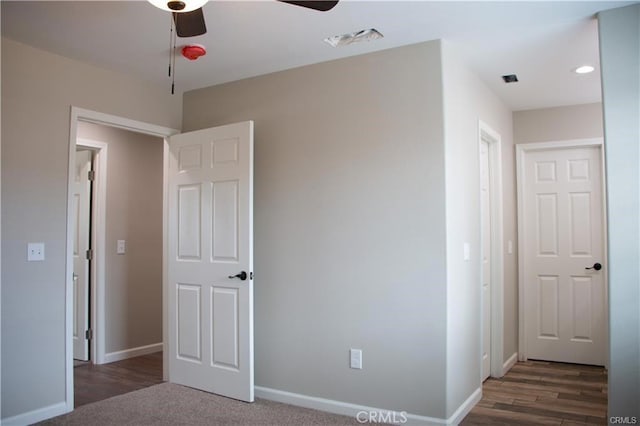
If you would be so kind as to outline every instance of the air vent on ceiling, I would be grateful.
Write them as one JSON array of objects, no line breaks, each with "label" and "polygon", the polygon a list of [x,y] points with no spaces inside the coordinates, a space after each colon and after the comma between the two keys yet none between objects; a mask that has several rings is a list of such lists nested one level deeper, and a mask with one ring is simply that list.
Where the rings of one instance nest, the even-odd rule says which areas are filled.
[{"label": "air vent on ceiling", "polygon": [[325,38],[324,41],[334,47],[346,45],[357,42],[365,41],[369,41],[379,39],[384,37],[380,32],[375,29],[371,28],[371,29],[362,30],[357,32],[346,34],[329,37]]},{"label": "air vent on ceiling", "polygon": [[514,74],[510,74],[508,75],[503,75],[502,78],[503,79],[505,83],[514,83],[519,81],[516,75]]}]

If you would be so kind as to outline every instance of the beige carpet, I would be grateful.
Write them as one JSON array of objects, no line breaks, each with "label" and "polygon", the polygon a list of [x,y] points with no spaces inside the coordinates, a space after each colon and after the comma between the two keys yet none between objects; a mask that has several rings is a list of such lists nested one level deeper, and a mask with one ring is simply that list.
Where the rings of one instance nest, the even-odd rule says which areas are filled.
[{"label": "beige carpet", "polygon": [[93,425],[279,425],[355,425],[359,424],[354,418],[258,399],[253,403],[246,403],[169,383],[164,383],[80,407],[71,413],[40,423],[44,425],[76,425],[80,426]]}]

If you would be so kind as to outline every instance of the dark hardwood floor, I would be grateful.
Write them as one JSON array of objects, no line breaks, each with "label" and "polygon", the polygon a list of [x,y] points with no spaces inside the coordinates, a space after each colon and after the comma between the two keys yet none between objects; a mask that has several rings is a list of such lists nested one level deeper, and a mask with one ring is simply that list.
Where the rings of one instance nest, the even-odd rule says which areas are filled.
[{"label": "dark hardwood floor", "polygon": [[130,392],[157,384],[162,383],[162,352],[150,354],[103,365],[87,364],[74,367],[74,401],[76,407],[106,399],[118,395]]},{"label": "dark hardwood floor", "polygon": [[488,424],[519,425],[569,425],[588,424],[607,425],[607,374],[605,369],[601,367],[539,361],[528,361],[516,364],[502,379],[488,379],[483,385],[483,398],[463,420],[462,425],[484,425]]}]

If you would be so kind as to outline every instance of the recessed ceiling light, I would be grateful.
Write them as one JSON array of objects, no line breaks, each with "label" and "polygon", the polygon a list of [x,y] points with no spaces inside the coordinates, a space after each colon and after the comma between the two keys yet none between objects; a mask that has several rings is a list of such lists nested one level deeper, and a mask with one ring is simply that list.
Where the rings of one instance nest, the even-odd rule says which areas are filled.
[{"label": "recessed ceiling light", "polygon": [[324,41],[334,47],[336,47],[350,44],[355,42],[368,41],[379,39],[384,37],[380,32],[375,29],[374,28],[359,31],[352,33],[334,36],[325,38]]},{"label": "recessed ceiling light", "polygon": [[575,69],[574,72],[578,74],[585,74],[593,72],[595,68],[592,66],[588,65],[584,65]]}]

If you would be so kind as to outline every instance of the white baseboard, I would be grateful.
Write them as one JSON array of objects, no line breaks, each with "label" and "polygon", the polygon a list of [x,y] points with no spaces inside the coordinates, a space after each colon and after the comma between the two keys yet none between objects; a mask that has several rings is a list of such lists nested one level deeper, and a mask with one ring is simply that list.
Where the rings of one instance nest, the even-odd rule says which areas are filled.
[{"label": "white baseboard", "polygon": [[72,411],[72,407],[67,406],[66,402],[62,402],[51,405],[8,418],[1,419],[0,422],[3,426],[21,426],[28,425],[52,418]]},{"label": "white baseboard", "polygon": [[518,360],[518,353],[516,352],[511,355],[503,365],[502,372],[504,376],[515,364]]},{"label": "white baseboard", "polygon": [[104,357],[104,363],[109,363],[130,358],[148,354],[158,352],[163,350],[163,343],[158,343],[154,344],[148,345],[109,353],[106,353]]},{"label": "white baseboard", "polygon": [[[481,398],[481,388],[477,389],[456,411],[449,419],[436,418],[412,414],[402,411],[397,411],[360,405],[339,401],[293,393],[259,386],[255,386],[255,396],[261,398],[302,407],[343,415],[358,419],[359,415],[361,419],[365,419],[369,412],[377,413],[379,420],[381,415],[385,423],[421,426],[450,425],[458,424]],[[362,412],[366,414],[357,414]]]},{"label": "white baseboard", "polygon": [[456,425],[460,424],[465,417],[482,398],[482,389],[483,388],[479,387],[469,396],[447,420],[446,423],[448,425]]}]

